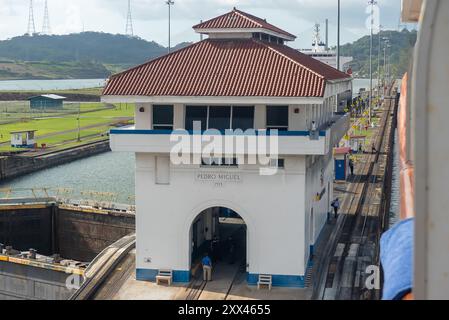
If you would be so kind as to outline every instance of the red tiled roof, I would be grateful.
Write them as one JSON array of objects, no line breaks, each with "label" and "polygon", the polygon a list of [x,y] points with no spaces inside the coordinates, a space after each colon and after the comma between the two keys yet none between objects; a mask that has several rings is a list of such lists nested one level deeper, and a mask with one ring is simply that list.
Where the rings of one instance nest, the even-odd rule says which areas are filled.
[{"label": "red tiled roof", "polygon": [[201,23],[193,27],[193,29],[261,29],[266,29],[291,38],[296,38],[296,36],[281,29],[269,23],[265,20],[244,12],[234,8],[231,12]]},{"label": "red tiled roof", "polygon": [[326,81],[350,78],[349,76],[298,51],[284,45],[270,43],[253,39],[214,40],[208,39],[113,76],[109,80],[102,94],[109,96],[211,96],[256,97],[320,97],[324,96]]}]

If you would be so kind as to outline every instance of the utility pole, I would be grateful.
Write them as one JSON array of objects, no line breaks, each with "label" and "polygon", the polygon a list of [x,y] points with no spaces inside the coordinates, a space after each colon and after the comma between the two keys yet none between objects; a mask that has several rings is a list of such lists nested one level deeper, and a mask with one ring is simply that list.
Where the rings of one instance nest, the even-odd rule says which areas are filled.
[{"label": "utility pole", "polygon": [[33,0],[30,0],[29,9],[29,13],[28,26],[27,35],[32,36],[36,33],[35,23],[34,16]]},{"label": "utility pole", "polygon": [[369,65],[370,75],[370,82],[369,103],[369,124],[373,123],[372,122],[372,110],[373,90],[373,72],[372,68],[373,58],[373,39],[374,19],[374,5],[378,3],[374,0],[370,0],[369,3],[371,6],[371,14],[370,35],[370,56],[369,60],[370,66]]},{"label": "utility pole", "polygon": [[44,15],[42,31],[42,34],[46,35],[50,35],[51,34],[50,19],[49,17],[48,2],[47,0],[45,2]]},{"label": "utility pole", "polygon": [[340,37],[341,29],[340,31],[341,23],[341,2],[342,1],[338,0],[338,7],[337,12],[338,10],[337,17],[337,69],[340,70]]},{"label": "utility pole", "polygon": [[167,0],[166,3],[168,6],[168,53],[172,52],[171,51],[171,6],[175,4],[176,3],[172,0]]}]

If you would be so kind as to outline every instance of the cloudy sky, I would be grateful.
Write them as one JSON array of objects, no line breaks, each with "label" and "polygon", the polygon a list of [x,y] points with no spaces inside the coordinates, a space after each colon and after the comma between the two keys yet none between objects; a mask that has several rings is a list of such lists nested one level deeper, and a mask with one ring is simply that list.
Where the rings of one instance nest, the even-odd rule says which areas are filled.
[{"label": "cloudy sky", "polygon": [[[176,3],[172,10],[172,35],[173,43],[198,40],[199,36],[194,33],[191,26],[202,20],[206,20],[229,11],[235,6],[240,9],[261,17],[278,26],[298,36],[298,40],[291,46],[298,47],[310,47],[312,35],[312,28],[315,23],[321,23],[324,37],[324,22],[327,17],[330,22],[330,42],[332,46],[336,41],[336,10],[337,0],[175,0]],[[126,24],[127,0],[48,0],[52,32],[56,34],[62,34],[86,31],[100,31],[112,33],[124,33]],[[163,45],[167,45],[167,24],[168,10],[164,0],[132,0],[132,9],[135,34],[147,40],[153,40]],[[0,0],[0,39],[5,39],[26,33],[27,29],[29,0]],[[368,0],[341,0],[342,6],[342,43],[353,41],[364,35],[370,33],[366,25],[369,17],[367,12]],[[387,28],[397,30],[399,25],[400,7],[400,0],[378,0],[380,24]],[[34,0],[34,12],[37,31],[41,31],[42,27],[44,8],[44,0]]]}]

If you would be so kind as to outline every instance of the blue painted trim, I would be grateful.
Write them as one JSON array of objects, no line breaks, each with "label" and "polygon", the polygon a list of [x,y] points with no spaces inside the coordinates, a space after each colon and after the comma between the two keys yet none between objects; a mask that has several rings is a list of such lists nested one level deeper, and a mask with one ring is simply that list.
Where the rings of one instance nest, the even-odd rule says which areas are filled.
[{"label": "blue painted trim", "polygon": [[173,281],[176,283],[189,283],[191,274],[190,271],[174,271],[173,274]]},{"label": "blue painted trim", "polygon": [[11,145],[11,147],[18,148],[26,149],[30,149],[34,148],[34,145]]},{"label": "blue painted trim", "polygon": [[[296,288],[304,288],[305,286],[305,280],[304,276],[281,275],[272,275],[273,286],[275,287]],[[259,274],[252,274],[248,273],[247,276],[247,281],[248,285],[257,285]]]},{"label": "blue painted trim", "polygon": [[[136,279],[139,281],[150,281],[154,282],[159,271],[156,269],[136,269]],[[178,283],[189,283],[190,281],[190,272],[188,271],[173,271],[173,282]]]},{"label": "blue painted trim", "polygon": [[158,273],[158,270],[152,269],[136,269],[136,279],[140,281],[155,281]]},{"label": "blue painted trim", "polygon": [[[169,135],[174,134],[185,135],[187,131],[188,135],[203,135],[207,132],[205,131],[200,132],[196,131],[172,130],[140,130],[118,129],[111,129],[110,132],[111,135]],[[301,136],[305,137],[310,136],[310,131],[279,131],[277,135],[280,136]],[[248,134],[244,132],[239,134],[240,133],[235,133],[232,135],[239,136],[254,136],[270,135],[269,132],[257,130],[252,134]],[[319,134],[320,137],[326,137],[326,131],[320,131]],[[225,131],[220,131],[220,134],[225,134]],[[209,132],[208,135],[212,135]]]}]

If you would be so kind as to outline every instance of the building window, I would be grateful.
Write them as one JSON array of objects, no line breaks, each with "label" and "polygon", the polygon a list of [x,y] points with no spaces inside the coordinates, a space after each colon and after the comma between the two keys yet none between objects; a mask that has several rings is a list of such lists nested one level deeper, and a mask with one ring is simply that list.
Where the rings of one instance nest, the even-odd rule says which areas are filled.
[{"label": "building window", "polygon": [[208,107],[206,106],[187,106],[186,109],[186,114],[185,129],[189,131],[193,131],[194,127],[193,126],[194,122],[201,122],[201,130],[204,131],[207,129]]},{"label": "building window", "polygon": [[174,113],[173,106],[171,105],[154,105],[153,108],[153,130],[173,130]]},{"label": "building window", "polygon": [[186,117],[185,126],[186,130],[193,130],[193,124],[196,120],[201,122],[201,130],[204,131],[208,129],[214,129],[222,131],[229,129],[242,129],[243,131],[254,128],[254,117],[255,111],[254,107],[222,106],[186,106]]},{"label": "building window", "polygon": [[244,131],[255,128],[254,127],[254,120],[255,108],[253,107],[233,107],[232,118],[232,129],[237,130],[235,129],[240,129]]},{"label": "building window", "polygon": [[231,107],[221,107],[212,106],[210,107],[209,108],[209,116],[208,129],[216,129],[222,131],[226,130],[227,129],[231,129]]},{"label": "building window", "polygon": [[288,131],[288,106],[267,106],[267,129],[270,130],[276,129],[280,131]]},{"label": "building window", "polygon": [[285,159],[274,159],[270,160],[270,167],[275,168],[275,167],[281,169],[285,169]]},{"label": "building window", "polygon": [[238,162],[236,158],[203,158],[202,161],[202,166],[211,166],[216,167],[214,166],[225,167],[236,167],[238,166]]}]

